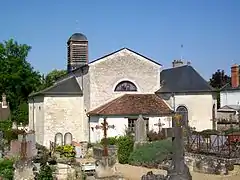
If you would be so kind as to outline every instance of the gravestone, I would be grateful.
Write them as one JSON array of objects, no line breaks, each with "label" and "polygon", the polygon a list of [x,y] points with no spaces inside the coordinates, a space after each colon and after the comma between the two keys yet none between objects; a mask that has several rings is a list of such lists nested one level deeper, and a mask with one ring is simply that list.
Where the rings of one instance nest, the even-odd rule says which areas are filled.
[{"label": "gravestone", "polygon": [[139,115],[138,119],[136,120],[135,129],[135,142],[138,143],[145,142],[147,138],[146,127],[146,123],[143,117],[141,116],[143,115]]},{"label": "gravestone", "polygon": [[74,156],[77,158],[82,158],[82,151],[80,150],[82,150],[81,146],[75,146],[76,155]]},{"label": "gravestone", "polygon": [[[36,142],[35,138],[35,134],[33,133],[28,133],[30,134],[26,134],[26,135],[25,139],[26,137],[27,147],[27,157],[32,157],[37,155]],[[23,135],[19,134],[18,137],[18,141],[22,142],[23,138]]]},{"label": "gravestone", "polygon": [[64,144],[67,145],[71,145],[72,143],[72,134],[70,133],[66,133],[64,139]]},{"label": "gravestone", "polygon": [[55,141],[56,145],[60,146],[63,145],[63,137],[61,133],[57,133],[55,139]]}]

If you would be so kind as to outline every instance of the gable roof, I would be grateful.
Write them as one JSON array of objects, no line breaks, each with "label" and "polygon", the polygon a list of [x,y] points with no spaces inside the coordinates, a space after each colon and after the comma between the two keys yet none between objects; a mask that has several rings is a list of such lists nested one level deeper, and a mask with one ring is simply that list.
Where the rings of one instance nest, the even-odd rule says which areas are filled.
[{"label": "gable roof", "polygon": [[154,60],[147,57],[137,52],[125,47],[124,47],[120,49],[110,53],[94,60],[89,63],[90,64],[94,63],[102,59],[112,55],[121,51],[126,50],[130,51],[130,52],[138,55],[144,58],[145,59],[146,59],[160,66],[163,66],[161,64],[155,61]]},{"label": "gable roof", "polygon": [[161,83],[162,87],[155,93],[179,93],[198,92],[210,92],[215,91],[215,89],[209,85],[207,81],[191,66],[189,65],[185,65],[183,66],[177,67],[163,70],[160,75],[161,81]]},{"label": "gable roof", "polygon": [[136,115],[138,116],[139,114],[144,115],[154,115],[163,116],[168,115],[172,113],[172,111],[169,107],[161,98],[154,94],[126,94],[109,102],[93,110],[88,113],[90,116],[93,115],[100,115],[104,116],[117,115]]},{"label": "gable roof", "polygon": [[65,79],[61,81],[57,82],[53,85],[45,89],[35,93],[30,94],[29,97],[31,97],[39,95],[82,95],[83,92],[82,91],[75,77],[73,75],[72,77]]}]

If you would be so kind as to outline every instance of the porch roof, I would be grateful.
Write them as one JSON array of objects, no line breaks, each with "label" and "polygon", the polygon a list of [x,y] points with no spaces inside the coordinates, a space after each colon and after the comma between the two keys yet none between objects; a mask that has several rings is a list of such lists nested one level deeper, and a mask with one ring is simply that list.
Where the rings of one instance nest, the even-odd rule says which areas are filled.
[{"label": "porch roof", "polygon": [[103,116],[122,115],[138,115],[161,116],[165,116],[169,115],[173,112],[165,102],[161,98],[154,94],[126,94],[124,95],[119,97],[95,109],[89,112],[88,115],[93,116]]}]

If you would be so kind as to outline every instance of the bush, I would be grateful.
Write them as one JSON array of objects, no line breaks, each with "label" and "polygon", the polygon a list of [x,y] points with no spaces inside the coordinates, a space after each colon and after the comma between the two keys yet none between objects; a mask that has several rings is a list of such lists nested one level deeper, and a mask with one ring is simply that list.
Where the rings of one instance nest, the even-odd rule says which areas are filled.
[{"label": "bush", "polygon": [[2,179],[6,179],[8,180],[13,179],[14,172],[14,168],[13,166],[14,162],[13,160],[3,159],[4,160],[0,160],[0,177],[4,178]]},{"label": "bush", "polygon": [[157,141],[145,144],[144,144],[138,148],[135,149],[130,155],[129,160],[129,164],[134,165],[150,167],[152,168],[155,167],[155,168],[161,163],[169,157],[172,151],[172,141],[169,139],[164,139],[166,140]]},{"label": "bush", "polygon": [[130,155],[133,150],[134,142],[132,137],[128,136],[120,136],[117,141],[118,149],[118,151],[117,151],[119,163],[124,164],[128,163],[128,160]]},{"label": "bush", "polygon": [[56,152],[59,152],[61,156],[68,157],[66,158],[71,158],[75,157],[76,154],[74,146],[70,145],[63,145],[65,146],[60,146],[56,147]]},{"label": "bush", "polygon": [[147,134],[147,136],[150,142],[154,141],[158,141],[166,138],[165,137],[163,134],[164,133],[158,132],[158,133],[152,130],[148,132],[150,133]]},{"label": "bush", "polygon": [[[117,137],[108,137],[107,140],[107,145],[116,145],[117,143]],[[102,145],[104,145],[104,138],[103,138],[100,143]]]},{"label": "bush", "polygon": [[40,169],[39,173],[37,177],[37,180],[53,180],[53,174],[52,176],[53,172],[53,171],[49,165],[44,165],[40,167]]}]

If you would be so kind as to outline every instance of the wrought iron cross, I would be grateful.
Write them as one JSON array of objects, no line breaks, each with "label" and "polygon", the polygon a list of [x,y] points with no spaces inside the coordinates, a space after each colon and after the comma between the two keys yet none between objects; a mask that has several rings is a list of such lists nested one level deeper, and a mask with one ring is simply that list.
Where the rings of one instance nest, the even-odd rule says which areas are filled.
[{"label": "wrought iron cross", "polygon": [[161,123],[160,117],[158,123],[154,124],[154,126],[158,126],[158,133],[162,132],[161,131],[161,127],[165,125],[164,123]]},{"label": "wrought iron cross", "polygon": [[108,147],[107,138],[107,131],[109,128],[113,128],[112,129],[116,126],[112,125],[108,125],[107,120],[106,122],[106,118],[104,118],[104,122],[100,124],[102,125],[101,126],[97,125],[96,128],[97,129],[102,129],[104,133],[104,151],[103,156],[106,156],[104,157],[108,156],[108,149],[107,145]]}]

